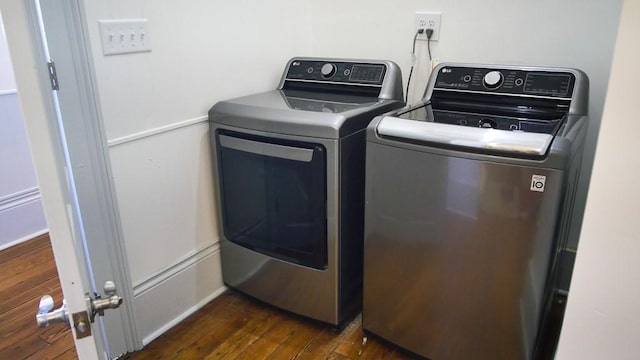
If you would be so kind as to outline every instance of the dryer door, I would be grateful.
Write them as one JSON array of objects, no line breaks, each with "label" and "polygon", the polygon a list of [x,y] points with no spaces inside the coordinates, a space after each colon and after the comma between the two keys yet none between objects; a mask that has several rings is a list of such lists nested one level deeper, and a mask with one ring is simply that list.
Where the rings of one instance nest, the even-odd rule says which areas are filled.
[{"label": "dryer door", "polygon": [[327,265],[326,184],[326,152],[323,145],[264,137],[218,129],[216,136],[224,237],[230,241],[258,252],[283,260],[319,269],[325,269]]}]

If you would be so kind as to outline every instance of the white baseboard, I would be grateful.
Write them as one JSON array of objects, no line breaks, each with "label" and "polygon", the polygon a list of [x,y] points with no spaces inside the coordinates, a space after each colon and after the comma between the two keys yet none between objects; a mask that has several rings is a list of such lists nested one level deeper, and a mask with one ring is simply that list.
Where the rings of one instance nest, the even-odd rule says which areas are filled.
[{"label": "white baseboard", "polygon": [[6,95],[10,95],[17,94],[17,89],[3,89],[5,90],[0,90],[0,96]]},{"label": "white baseboard", "polygon": [[226,290],[222,280],[219,243],[215,242],[181,258],[173,265],[139,283],[134,286],[134,304],[139,338],[142,339],[142,346],[146,345],[212,300]]},{"label": "white baseboard", "polygon": [[0,251],[21,243],[48,232],[48,228],[42,206],[41,196],[38,187],[33,187],[14,193],[0,196],[0,229],[2,229],[0,235]]},{"label": "white baseboard", "polygon": [[8,243],[0,245],[0,251],[4,250],[11,247],[27,241],[42,235],[48,233],[49,230],[46,228],[44,229],[23,237]]},{"label": "white baseboard", "polygon": [[220,295],[228,288],[224,286],[217,290],[183,313],[157,330],[143,338],[142,342],[144,347],[150,343],[158,337],[179,323],[211,301]]}]

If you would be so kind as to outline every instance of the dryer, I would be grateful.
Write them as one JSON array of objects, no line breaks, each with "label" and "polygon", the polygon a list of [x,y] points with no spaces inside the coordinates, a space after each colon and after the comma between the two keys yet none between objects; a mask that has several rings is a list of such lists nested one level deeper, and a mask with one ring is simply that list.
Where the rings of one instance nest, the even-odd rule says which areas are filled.
[{"label": "dryer", "polygon": [[532,359],[541,323],[547,312],[556,286],[560,255],[565,247],[588,121],[587,114],[588,79],[583,72],[574,69],[491,65],[442,64],[434,69],[423,101],[411,107],[374,119],[368,128],[367,147],[363,328],[419,355],[435,360],[476,359]]},{"label": "dryer", "polygon": [[311,58],[295,58],[288,61],[278,89],[216,103],[209,112],[210,133],[217,193],[223,279],[226,285],[255,298],[289,311],[337,326],[361,309],[366,126],[375,116],[404,106],[400,68],[391,61]]}]

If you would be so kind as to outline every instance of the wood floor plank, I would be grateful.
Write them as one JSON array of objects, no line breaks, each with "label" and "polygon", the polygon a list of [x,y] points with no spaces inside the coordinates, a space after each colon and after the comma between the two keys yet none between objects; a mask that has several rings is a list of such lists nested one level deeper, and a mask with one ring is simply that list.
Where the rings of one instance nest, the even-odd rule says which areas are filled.
[{"label": "wood floor plank", "polygon": [[[5,309],[0,315],[0,338],[3,338],[12,334],[24,328],[29,328],[35,333],[47,330],[45,329],[38,329],[36,326],[35,316],[38,311],[39,301],[39,296],[33,297],[31,293],[25,293],[26,295],[21,295],[17,305],[13,308]],[[50,292],[57,302],[57,306],[60,306],[62,302],[62,295],[60,290]],[[38,286],[34,286],[35,289],[40,289],[42,294],[46,293],[47,288]]]},{"label": "wood floor plank", "polygon": [[26,328],[23,328],[18,331],[14,332],[6,338],[3,338],[0,344],[0,359],[24,359],[45,347],[50,346],[47,342],[41,339],[37,335],[33,336],[34,330]]},{"label": "wood floor plank", "polygon": [[324,324],[282,311],[230,290],[220,296],[150,344],[143,350],[126,356],[122,360],[177,359],[232,359],[236,360],[325,359],[383,359],[388,360],[415,359],[409,356],[398,355],[395,348],[370,337],[364,343],[360,315],[340,330]]},{"label": "wood floor plank", "polygon": [[365,338],[360,355],[360,359],[375,359],[384,360],[399,359],[399,357],[395,357],[395,351],[391,348],[383,345],[377,341],[369,341],[369,337],[365,337]]},{"label": "wood floor plank", "polygon": [[302,349],[296,358],[301,360],[308,359],[326,359],[332,354],[339,344],[336,340],[340,333],[333,328],[327,327],[310,343]]},{"label": "wood floor plank", "polygon": [[359,316],[347,326],[346,326],[337,338],[338,344],[334,352],[347,357],[348,358],[355,358],[360,356],[364,348],[363,339],[363,334],[361,326],[361,316]]},{"label": "wood floor plank", "polygon": [[8,297],[16,294],[20,294],[28,290],[36,284],[39,284],[51,278],[57,278],[57,271],[55,267],[55,262],[53,260],[47,261],[33,271],[28,271],[0,280],[0,298]]},{"label": "wood floor plank", "polygon": [[25,358],[29,360],[52,359],[51,360],[60,358],[61,357],[70,350],[73,350],[73,354],[75,355],[75,348],[69,349],[68,343],[73,343],[72,332],[67,329],[65,331],[61,331],[57,334],[59,335],[55,340],[31,355]]},{"label": "wood floor plank", "polygon": [[58,356],[53,359],[55,360],[77,360],[78,358],[75,348],[71,348],[66,351]]},{"label": "wood floor plank", "polygon": [[289,338],[297,333],[304,325],[297,319],[287,316],[283,316],[280,320],[276,322],[252,343],[246,346],[233,358],[239,360],[265,359],[284,342]]},{"label": "wood floor plank", "polygon": [[37,237],[16,245],[0,251],[0,265],[15,258],[31,253],[35,250],[41,248],[45,248],[50,247],[50,242],[48,234],[44,234]]},{"label": "wood floor plank", "polygon": [[0,359],[59,359],[64,360],[77,358],[72,337],[72,332],[63,324],[54,324],[47,328],[41,329],[37,328],[35,318],[38,308],[39,299],[43,295],[48,294],[52,296],[58,307],[62,302],[62,294],[48,234],[11,247],[0,252],[0,273],[4,276],[0,280],[0,334]]},{"label": "wood floor plank", "polygon": [[297,329],[293,330],[290,335],[275,348],[266,358],[267,360],[288,359],[295,359],[301,351],[314,341],[321,333],[323,331],[323,327],[317,324],[313,323],[306,324],[298,319],[293,320],[301,324]]},{"label": "wood floor plank", "polygon": [[48,294],[53,298],[57,306],[60,306],[63,298],[58,278],[54,277],[46,280],[39,284],[33,286],[23,292],[16,292],[10,294],[0,302],[0,321],[4,321],[7,316],[15,316],[14,313],[22,311],[26,311],[30,307],[34,316],[37,312],[41,296]]},{"label": "wood floor plank", "polygon": [[[50,248],[46,247],[38,247],[27,253],[13,258],[10,258],[0,264],[0,267],[3,271],[4,278],[12,277],[18,274],[38,268],[42,266],[42,264],[53,259],[53,254]],[[54,264],[53,268],[55,268]]]},{"label": "wood floor plank", "polygon": [[[356,318],[341,331],[324,324],[285,312],[233,291],[227,291],[138,352],[124,356],[122,360],[173,359],[267,359],[271,360],[288,359],[412,359],[398,354],[393,348],[371,339],[364,343],[360,317]],[[64,324],[52,324],[49,328],[37,329],[34,319],[40,296],[47,294],[53,295],[57,305],[61,304],[62,294],[48,238],[44,237],[29,241],[0,252],[0,273],[6,274],[0,281],[0,336],[0,359],[44,359],[67,360],[77,358],[71,332]]]},{"label": "wood floor plank", "polygon": [[244,326],[236,331],[217,347],[209,355],[205,357],[205,360],[220,359],[233,359],[248,346],[250,346],[266,332],[281,320],[283,315],[273,312],[268,312],[266,316],[262,316],[255,318],[248,318]]}]

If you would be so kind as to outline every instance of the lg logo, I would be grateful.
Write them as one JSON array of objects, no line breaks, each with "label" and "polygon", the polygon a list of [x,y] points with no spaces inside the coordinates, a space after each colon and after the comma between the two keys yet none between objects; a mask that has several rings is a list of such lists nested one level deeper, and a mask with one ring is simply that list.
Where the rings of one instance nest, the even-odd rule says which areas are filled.
[{"label": "lg logo", "polygon": [[532,175],[530,189],[531,191],[544,192],[545,185],[546,181],[546,176],[540,175]]}]

